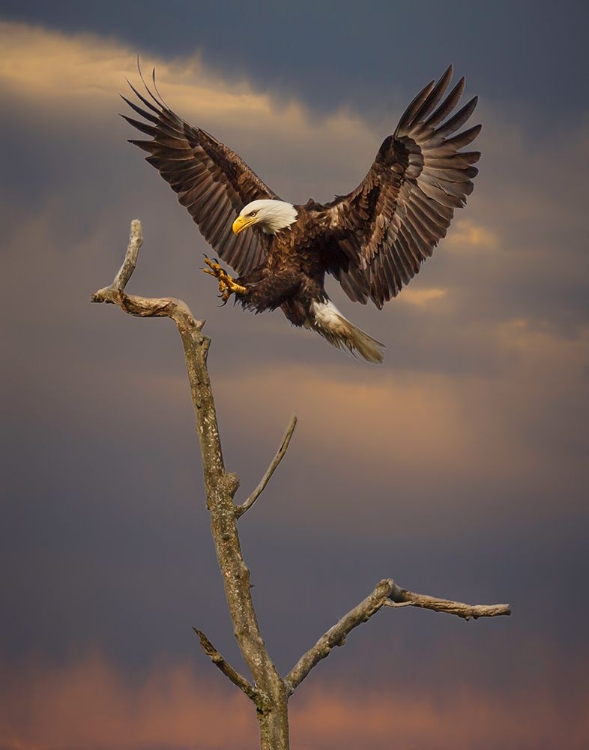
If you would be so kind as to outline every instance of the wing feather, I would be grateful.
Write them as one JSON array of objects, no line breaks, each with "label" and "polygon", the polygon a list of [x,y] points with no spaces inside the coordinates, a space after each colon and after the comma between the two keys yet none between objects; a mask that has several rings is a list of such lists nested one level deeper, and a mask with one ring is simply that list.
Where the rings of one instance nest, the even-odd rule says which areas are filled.
[{"label": "wing feather", "polygon": [[154,166],[177,194],[179,202],[186,207],[206,240],[218,255],[236,270],[241,276],[262,262],[268,249],[269,237],[256,228],[236,236],[231,231],[231,225],[245,204],[257,199],[274,199],[278,197],[233,151],[202,129],[190,126],[177,115],[144,83],[147,97],[129,84],[139,103],[122,96],[127,104],[142,120],[123,115],[124,119],[151,140],[130,140],[130,142],[148,153],[146,160]]},{"label": "wing feather", "polygon": [[428,83],[411,103],[401,118],[395,132],[384,141],[369,172],[356,190],[346,196],[339,197],[324,207],[330,222],[329,226],[341,248],[341,266],[334,262],[330,268],[350,298],[364,303],[370,298],[379,308],[417,274],[423,261],[431,255],[435,246],[445,236],[456,209],[465,205],[466,198],[473,190],[473,179],[479,171],[473,165],[480,159],[480,153],[475,151],[459,151],[477,137],[481,129],[480,124],[456,133],[469,120],[477,104],[476,96],[454,113],[465,89],[465,79],[461,78],[446,95],[452,75],[451,65],[437,81]]},{"label": "wing feather", "polygon": [[419,121],[424,119],[427,115],[433,111],[440,101],[448,86],[452,76],[452,68],[450,65],[435,85],[425,100],[422,106],[415,114],[413,119]]},{"label": "wing feather", "polygon": [[[465,86],[465,79],[463,76],[457,83],[437,110],[432,113],[425,121],[425,125],[430,128],[433,128],[443,121],[454,109],[462,96]],[[449,69],[451,72],[451,65]],[[449,83],[450,78],[449,76],[448,81]]]}]

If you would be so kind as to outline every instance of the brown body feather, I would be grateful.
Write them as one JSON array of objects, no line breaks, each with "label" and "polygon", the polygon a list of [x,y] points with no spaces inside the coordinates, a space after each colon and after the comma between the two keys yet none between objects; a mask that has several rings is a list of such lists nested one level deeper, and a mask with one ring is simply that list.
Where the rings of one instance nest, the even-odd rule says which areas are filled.
[{"label": "brown body feather", "polygon": [[246,287],[246,292],[237,298],[245,308],[259,312],[275,309],[280,307],[290,322],[297,326],[303,326],[308,320],[312,302],[317,301],[323,302],[328,299],[324,286],[326,266],[322,251],[326,244],[324,231],[317,231],[322,229],[315,212],[304,206],[297,206],[297,220],[291,227],[281,230],[274,234],[264,262],[254,269],[238,278],[237,283]]}]

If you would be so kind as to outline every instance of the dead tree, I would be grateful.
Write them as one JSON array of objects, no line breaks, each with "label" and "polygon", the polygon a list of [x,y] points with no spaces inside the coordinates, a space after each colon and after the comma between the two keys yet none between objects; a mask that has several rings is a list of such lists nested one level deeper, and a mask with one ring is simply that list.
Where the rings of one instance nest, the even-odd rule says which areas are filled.
[{"label": "dead tree", "polygon": [[238,532],[238,521],[253,505],[265,488],[287,450],[296,425],[296,417],[292,418],[281,445],[262,480],[245,502],[236,505],[234,499],[239,483],[237,474],[227,472],[224,464],[212,390],[207,367],[210,339],[202,334],[203,322],[195,320],[186,304],[174,298],[147,298],[126,294],[125,288],[135,268],[142,241],[140,221],[132,221],[130,241],[123,264],[111,285],[96,292],[91,302],[116,304],[128,314],[144,317],[170,317],[176,324],[183,343],[202,457],[207,503],[211,518],[212,533],[236,640],[253,679],[249,680],[234,669],[212,644],[205,634],[195,629],[203,649],[223,674],[245,693],[255,706],[260,730],[261,750],[289,750],[288,700],[310,671],[336,647],[343,645],[348,634],[384,607],[417,607],[455,615],[466,620],[510,614],[510,605],[471,605],[414,593],[400,587],[391,579],[382,579],[366,598],[346,614],[309,649],[285,677],[279,674],[266,648],[259,628],[250,590],[250,573],[244,562]]}]

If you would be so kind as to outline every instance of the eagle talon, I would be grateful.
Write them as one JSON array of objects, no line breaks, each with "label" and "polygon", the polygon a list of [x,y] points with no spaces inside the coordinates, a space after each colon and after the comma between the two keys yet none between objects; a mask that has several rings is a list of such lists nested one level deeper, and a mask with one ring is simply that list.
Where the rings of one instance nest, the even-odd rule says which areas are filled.
[{"label": "eagle talon", "polygon": [[205,262],[208,267],[202,269],[204,273],[211,275],[218,279],[220,295],[225,305],[231,295],[232,294],[246,293],[246,288],[236,283],[233,278],[226,273],[217,260],[211,260],[205,254]]}]

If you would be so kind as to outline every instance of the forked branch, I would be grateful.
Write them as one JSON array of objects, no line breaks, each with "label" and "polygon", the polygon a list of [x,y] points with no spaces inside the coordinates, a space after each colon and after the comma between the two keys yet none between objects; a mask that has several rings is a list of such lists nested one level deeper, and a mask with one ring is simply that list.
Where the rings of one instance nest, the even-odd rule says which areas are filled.
[{"label": "forked branch", "polygon": [[143,242],[141,224],[139,220],[133,220],[127,249],[123,263],[111,285],[95,292],[91,297],[91,302],[98,303],[116,304],[129,314],[140,317],[168,317],[172,319],[180,326],[201,330],[205,322],[195,320],[188,307],[183,301],[173,298],[150,298],[125,294],[125,288],[135,269],[139,252]]},{"label": "forked branch", "polygon": [[385,579],[379,582],[372,593],[343,617],[319,639],[315,645],[304,654],[286,678],[287,687],[290,695],[316,665],[330,654],[334,647],[344,645],[347,635],[355,628],[369,619],[383,607],[404,607],[413,606],[456,615],[467,620],[482,617],[491,617],[511,614],[510,604],[488,605],[471,605],[414,593],[400,587],[391,579]]}]

